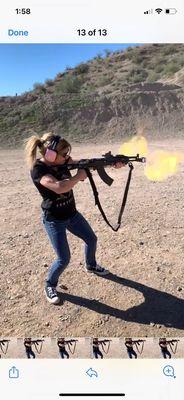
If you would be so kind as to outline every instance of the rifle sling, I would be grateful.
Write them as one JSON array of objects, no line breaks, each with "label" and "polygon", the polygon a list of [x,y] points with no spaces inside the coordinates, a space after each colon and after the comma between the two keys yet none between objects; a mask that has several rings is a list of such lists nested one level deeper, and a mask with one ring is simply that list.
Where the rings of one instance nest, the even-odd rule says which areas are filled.
[{"label": "rifle sling", "polygon": [[123,196],[121,207],[119,212],[118,221],[116,226],[111,225],[111,224],[107,218],[105,213],[100,202],[98,193],[95,182],[89,169],[87,168],[85,168],[86,173],[90,182],[95,200],[95,205],[97,205],[100,211],[103,218],[108,226],[115,232],[117,232],[119,229],[121,225],[122,217],[125,207],[127,199],[130,183],[132,175],[133,166],[132,162],[128,163],[130,170],[129,168],[129,172],[126,184],[125,190]]}]

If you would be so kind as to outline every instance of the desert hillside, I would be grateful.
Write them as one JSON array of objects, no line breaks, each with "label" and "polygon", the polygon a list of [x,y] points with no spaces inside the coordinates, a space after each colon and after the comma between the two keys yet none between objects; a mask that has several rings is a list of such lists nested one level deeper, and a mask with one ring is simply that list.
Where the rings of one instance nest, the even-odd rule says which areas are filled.
[{"label": "desert hillside", "polygon": [[183,44],[171,45],[154,44],[127,48],[127,51],[120,51],[113,53],[107,50],[104,55],[98,54],[95,58],[72,69],[68,67],[64,72],[58,73],[54,80],[46,79],[45,84],[35,83],[32,91],[10,97],[0,97],[0,131],[1,147],[19,146],[23,139],[35,131],[39,133],[52,130],[57,133],[61,133],[69,139],[77,143],[87,141],[98,142],[106,140],[114,142],[128,135],[132,136],[140,126],[146,126],[147,130],[151,137],[159,139],[166,136],[179,136],[183,133],[184,117],[183,109],[184,99],[184,65]]}]

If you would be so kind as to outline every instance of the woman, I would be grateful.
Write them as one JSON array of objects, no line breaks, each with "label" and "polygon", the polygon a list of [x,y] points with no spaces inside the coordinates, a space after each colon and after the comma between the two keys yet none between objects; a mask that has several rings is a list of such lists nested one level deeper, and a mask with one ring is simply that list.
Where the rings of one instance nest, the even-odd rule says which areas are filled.
[{"label": "woman", "polygon": [[127,353],[130,359],[132,359],[134,356],[135,360],[137,358],[137,354],[133,348],[133,345],[139,343],[139,341],[133,341],[132,338],[126,338],[125,340],[125,344],[127,351]]},{"label": "woman", "polygon": [[35,359],[35,354],[32,349],[32,345],[34,342],[30,339],[32,338],[25,338],[24,340],[24,344],[27,358],[29,359],[31,358]]},{"label": "woman", "polygon": [[[50,268],[45,287],[45,293],[48,301],[53,304],[58,304],[60,299],[56,289],[60,275],[69,263],[70,259],[70,251],[66,234],[67,230],[74,234],[85,242],[85,255],[86,271],[101,275],[105,275],[110,272],[97,264],[96,257],[97,237],[88,223],[82,215],[77,211],[73,191],[74,186],[87,178],[85,170],[79,170],[73,177],[67,167],[63,169],[64,165],[76,162],[70,157],[71,147],[70,143],[65,139],[51,133],[47,133],[40,137],[34,135],[27,139],[25,149],[27,162],[30,168],[32,179],[43,199],[41,206],[43,211],[43,224],[48,235],[51,243],[56,253],[57,258],[53,263]],[[41,154],[41,158],[37,159],[37,149]],[[123,164],[118,162],[115,167],[120,168]]]},{"label": "woman", "polygon": [[103,346],[106,346],[107,343],[110,343],[110,340],[99,340],[98,338],[94,338],[93,341],[93,352],[94,358],[98,359],[99,358],[103,359],[103,354],[99,347],[101,345],[103,350]]},{"label": "woman", "polygon": [[[65,358],[65,355],[68,360],[69,358],[69,354],[67,350],[66,351],[66,347],[67,345],[70,351],[70,344],[72,347],[72,345],[78,341],[79,340],[70,339],[72,340],[65,340],[65,338],[59,338],[57,342],[57,344],[59,348],[60,357],[63,359]],[[75,348],[74,349],[75,351]],[[74,355],[74,352],[73,353]]]},{"label": "woman", "polygon": [[164,359],[169,358],[169,359],[171,358],[171,354],[169,350],[168,349],[168,344],[169,344],[173,341],[167,341],[166,338],[160,338],[159,340],[159,344],[163,358],[166,358]]}]

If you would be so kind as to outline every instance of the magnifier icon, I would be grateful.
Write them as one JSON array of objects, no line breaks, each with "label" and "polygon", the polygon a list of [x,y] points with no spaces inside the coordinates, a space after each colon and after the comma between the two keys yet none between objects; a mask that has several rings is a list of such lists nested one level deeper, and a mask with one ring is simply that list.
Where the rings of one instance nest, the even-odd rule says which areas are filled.
[{"label": "magnifier icon", "polygon": [[163,368],[163,372],[165,376],[169,377],[176,378],[174,371],[174,370],[173,366],[169,365],[167,365]]}]

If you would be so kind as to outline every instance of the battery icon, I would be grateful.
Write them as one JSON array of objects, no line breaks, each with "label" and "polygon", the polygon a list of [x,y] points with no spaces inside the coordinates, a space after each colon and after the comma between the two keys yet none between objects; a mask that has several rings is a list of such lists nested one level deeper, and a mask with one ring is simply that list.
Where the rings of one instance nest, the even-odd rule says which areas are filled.
[{"label": "battery icon", "polygon": [[165,8],[165,13],[168,14],[173,15],[177,13],[177,10],[174,8],[167,8],[166,10]]}]

